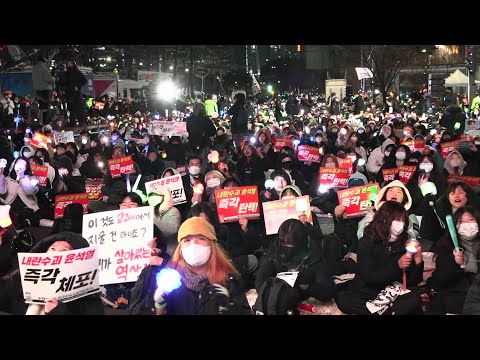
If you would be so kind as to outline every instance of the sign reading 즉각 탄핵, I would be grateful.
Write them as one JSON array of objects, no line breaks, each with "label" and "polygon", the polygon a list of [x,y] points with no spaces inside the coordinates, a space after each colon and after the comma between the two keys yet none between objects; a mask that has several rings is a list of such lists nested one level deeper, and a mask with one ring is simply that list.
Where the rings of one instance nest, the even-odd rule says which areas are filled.
[{"label": "sign reading \uc989\uac01 \ud0c4\ud575", "polygon": [[83,219],[82,236],[92,245],[99,245],[99,257],[100,285],[129,282],[136,281],[142,269],[149,264],[150,250],[147,245],[153,238],[153,222],[154,216],[153,207],[148,206],[121,210],[109,211],[84,215]]}]

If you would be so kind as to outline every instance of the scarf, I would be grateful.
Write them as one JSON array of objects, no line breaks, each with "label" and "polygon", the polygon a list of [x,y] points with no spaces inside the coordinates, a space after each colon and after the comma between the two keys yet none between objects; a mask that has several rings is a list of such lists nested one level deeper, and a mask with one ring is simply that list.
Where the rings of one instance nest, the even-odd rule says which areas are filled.
[{"label": "scarf", "polygon": [[181,275],[183,284],[189,289],[195,292],[201,292],[201,291],[208,283],[208,279],[206,275],[207,274],[196,274],[190,271],[188,268],[184,267],[185,268],[181,268],[177,269]]},{"label": "scarf", "polygon": [[477,260],[473,250],[473,241],[469,241],[462,238],[462,246],[464,249],[464,254],[465,272],[477,273],[478,271],[478,266],[477,264],[478,260]]}]

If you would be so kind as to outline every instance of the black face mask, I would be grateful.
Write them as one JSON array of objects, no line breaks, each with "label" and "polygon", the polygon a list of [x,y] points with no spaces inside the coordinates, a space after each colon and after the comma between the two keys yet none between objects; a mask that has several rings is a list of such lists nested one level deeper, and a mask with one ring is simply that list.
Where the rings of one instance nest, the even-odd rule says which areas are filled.
[{"label": "black face mask", "polygon": [[294,169],[293,168],[293,162],[291,161],[286,161],[288,162],[283,162],[282,164],[282,168],[288,170]]},{"label": "black face mask", "polygon": [[295,247],[289,247],[281,245],[280,255],[280,260],[281,258],[282,262],[286,262],[290,261],[297,255],[297,251]]}]

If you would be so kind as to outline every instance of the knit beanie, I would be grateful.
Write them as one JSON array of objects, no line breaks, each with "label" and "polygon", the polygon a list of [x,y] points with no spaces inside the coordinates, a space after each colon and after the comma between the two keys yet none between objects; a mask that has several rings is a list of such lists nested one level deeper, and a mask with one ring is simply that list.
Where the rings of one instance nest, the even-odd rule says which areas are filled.
[{"label": "knit beanie", "polygon": [[183,222],[178,231],[178,236],[177,238],[179,242],[184,238],[190,235],[201,235],[211,240],[217,240],[214,228],[207,221],[202,218],[198,217],[192,217]]}]

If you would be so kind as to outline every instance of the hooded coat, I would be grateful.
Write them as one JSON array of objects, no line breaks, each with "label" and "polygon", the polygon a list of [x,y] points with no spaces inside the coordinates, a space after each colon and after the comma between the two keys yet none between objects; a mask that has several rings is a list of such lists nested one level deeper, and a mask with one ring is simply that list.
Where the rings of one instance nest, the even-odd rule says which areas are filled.
[{"label": "hooded coat", "polygon": [[384,156],[385,148],[389,145],[394,145],[395,147],[395,143],[389,139],[386,139],[382,144],[380,147],[378,147],[372,151],[368,159],[367,164],[367,169],[370,173],[375,174],[377,174],[384,162]]},{"label": "hooded coat", "polygon": [[[374,205],[375,210],[378,210],[385,201],[381,200],[386,193],[389,188],[394,187],[398,187],[402,188],[404,192],[406,197],[406,201],[404,205],[405,209],[408,211],[412,205],[412,199],[408,190],[402,182],[398,180],[394,180],[387,185],[382,188],[377,195]],[[358,224],[357,238],[361,239],[363,236],[365,228],[373,219],[375,213],[373,210],[369,210],[365,216]],[[408,233],[410,237],[415,239],[419,237],[419,226],[418,221],[415,215],[411,214],[409,217],[409,222]]]},{"label": "hooded coat", "polygon": [[[446,178],[450,174],[463,175],[464,170],[467,165],[467,163],[464,159],[463,157],[458,151],[454,150],[454,151],[450,152],[446,158],[444,163],[444,167],[443,174]],[[451,158],[453,154],[458,154],[460,157],[460,166],[456,169],[452,166],[451,162]]]}]

